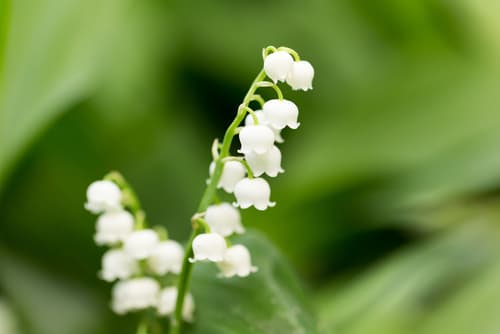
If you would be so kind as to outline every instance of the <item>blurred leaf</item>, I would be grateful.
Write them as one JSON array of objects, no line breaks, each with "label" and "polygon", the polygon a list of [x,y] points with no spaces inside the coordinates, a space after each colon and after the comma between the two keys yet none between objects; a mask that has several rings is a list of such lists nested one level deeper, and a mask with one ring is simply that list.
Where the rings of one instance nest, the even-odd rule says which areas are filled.
[{"label": "blurred leaf", "polygon": [[2,184],[9,170],[30,141],[58,115],[71,105],[85,97],[94,89],[104,62],[109,59],[109,49],[128,1],[71,0],[62,2],[55,0],[37,0],[35,1],[2,1],[2,27],[5,26],[5,40],[0,35],[0,62],[0,76],[0,185]]},{"label": "blurred leaf", "polygon": [[217,270],[213,264],[200,264],[195,267],[193,280],[191,285],[197,307],[196,322],[187,333],[220,334],[230,333],[251,334],[311,334],[316,333],[316,326],[309,310],[303,291],[291,270],[282,257],[271,244],[258,234],[250,232],[243,236],[234,239],[234,243],[241,243],[248,247],[252,254],[252,259],[259,269],[257,273],[246,278],[237,278],[225,279],[217,278]]},{"label": "blurred leaf", "polygon": [[4,300],[0,296],[0,333],[5,334],[16,334],[20,333],[18,327],[18,325],[16,317],[8,302]]},{"label": "blurred leaf", "polygon": [[13,256],[3,250],[0,254],[0,283],[7,293],[8,298],[12,301],[16,308],[21,314],[20,319],[24,322],[22,326],[24,334],[66,334],[70,333],[79,334],[93,334],[98,333],[105,314],[103,306],[92,292],[76,284],[61,279],[56,276],[38,268],[31,263],[22,260],[18,257]]},{"label": "blurred leaf", "polygon": [[[482,217],[431,240],[406,251],[362,274],[355,281],[334,286],[331,292],[320,294],[320,316],[321,328],[324,333],[353,334],[364,334],[387,333],[397,334],[420,333],[457,333],[458,326],[450,319],[458,319],[473,307],[478,306],[471,300],[476,300],[496,310],[500,304],[497,297],[495,305],[491,305],[492,300],[485,297],[488,292],[498,296],[500,290],[497,284],[491,284],[487,287],[480,285],[486,281],[493,282],[487,270],[497,263],[496,255],[500,250],[498,234],[493,224],[498,215],[488,217]],[[469,329],[486,328],[492,324],[498,325],[495,317],[489,314],[482,318],[470,316],[464,322],[468,322]],[[473,294],[476,289],[479,294],[473,298],[464,299]],[[429,319],[434,319],[435,324],[429,323]],[[493,273],[498,274],[498,270],[493,268]],[[495,327],[494,333],[498,332],[499,327]],[[471,333],[465,330],[458,333]],[[491,333],[486,331],[478,331],[482,333]],[[488,323],[481,322],[488,319]]]}]

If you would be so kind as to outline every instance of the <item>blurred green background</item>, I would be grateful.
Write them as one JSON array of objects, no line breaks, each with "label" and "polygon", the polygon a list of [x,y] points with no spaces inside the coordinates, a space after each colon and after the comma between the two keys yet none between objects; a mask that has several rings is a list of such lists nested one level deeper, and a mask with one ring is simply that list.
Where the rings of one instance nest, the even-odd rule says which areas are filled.
[{"label": "blurred green background", "polygon": [[86,186],[112,169],[120,170],[135,187],[152,222],[165,225],[174,238],[185,241],[189,232],[189,220],[202,193],[210,159],[211,140],[222,136],[247,88],[261,67],[261,48],[270,45],[293,47],[316,67],[315,90],[305,93],[284,89],[285,95],[300,107],[301,130],[284,134],[283,163],[286,173],[271,183],[277,207],[264,213],[249,210],[244,213],[245,224],[267,236],[298,275],[308,310],[316,319],[319,332],[344,334],[423,333],[500,333],[500,17],[500,2],[493,0],[426,0],[196,1],[0,0],[0,334],[61,334],[134,333],[134,319],[116,317],[108,308],[110,285],[96,278],[103,250],[92,244],[95,218],[83,210]]}]

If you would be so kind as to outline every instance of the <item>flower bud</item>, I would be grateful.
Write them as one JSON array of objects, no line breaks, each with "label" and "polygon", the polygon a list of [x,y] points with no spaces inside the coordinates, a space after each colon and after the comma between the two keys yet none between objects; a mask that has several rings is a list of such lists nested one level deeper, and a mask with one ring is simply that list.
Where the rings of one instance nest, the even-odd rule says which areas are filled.
[{"label": "flower bud", "polygon": [[[178,291],[176,287],[170,287],[163,289],[160,293],[158,304],[157,307],[159,315],[172,315],[175,309]],[[193,315],[195,308],[194,300],[192,295],[189,293],[185,293],[182,314],[183,319],[188,322],[193,322]]]},{"label": "flower bud", "polygon": [[147,259],[148,267],[155,273],[159,275],[163,275],[169,272],[176,274],[180,273],[181,270],[184,253],[183,247],[177,242],[172,240],[161,241],[152,251],[151,254]]},{"label": "flower bud", "polygon": [[311,64],[307,61],[298,61],[294,62],[288,75],[285,81],[291,86],[293,90],[299,90],[301,89],[305,91],[312,89],[312,82],[314,75],[314,69]]},{"label": "flower bud", "polygon": [[[223,166],[223,170],[218,184],[218,188],[223,188],[226,192],[231,193],[234,191],[234,187],[236,183],[245,177],[246,171],[244,167],[240,162],[236,161],[226,161]],[[209,170],[211,176],[214,172],[215,166],[215,162],[211,162]]]},{"label": "flower bud", "polygon": [[102,180],[93,182],[87,189],[87,201],[84,207],[89,211],[96,214],[107,211],[117,210],[121,209],[122,192],[116,184],[110,181],[106,180]]},{"label": "flower bud", "polygon": [[[284,140],[281,135],[281,131],[280,129],[276,129],[270,125],[264,114],[262,110],[258,110],[254,112],[258,120],[259,124],[269,126],[270,128],[273,132],[275,136],[275,142],[279,143],[283,143],[285,141]],[[248,114],[245,120],[245,126],[254,125],[254,120],[251,114]]]},{"label": "flower bud", "polygon": [[282,129],[287,126],[292,129],[296,129],[299,127],[300,123],[297,122],[298,118],[298,108],[293,102],[286,100],[273,99],[266,102],[263,107],[263,111],[265,116],[267,120],[271,126],[277,129]]},{"label": "flower bud", "polygon": [[125,239],[133,231],[134,219],[132,215],[127,211],[123,210],[111,211],[103,214],[97,219],[96,233],[94,237],[96,244],[101,245],[113,245]]},{"label": "flower bud", "polygon": [[228,278],[236,275],[240,277],[245,277],[252,273],[257,271],[257,267],[252,266],[250,253],[246,247],[242,245],[235,245],[228,248],[223,261],[217,264],[221,271],[221,275]]},{"label": "flower bud", "polygon": [[275,136],[272,130],[268,126],[264,125],[251,125],[243,127],[239,134],[241,145],[240,153],[247,154],[253,152],[261,154],[267,152],[274,145]]},{"label": "flower bud", "polygon": [[257,209],[262,211],[270,207],[274,207],[276,203],[274,202],[270,202],[270,194],[271,192],[270,187],[266,180],[259,178],[252,178],[254,179],[245,178],[236,184],[234,193],[237,201],[235,205],[245,209],[253,206]]},{"label": "flower bud", "polygon": [[252,170],[255,176],[257,177],[265,173],[271,177],[276,177],[279,173],[283,173],[284,171],[281,167],[281,153],[277,146],[273,146],[269,151],[263,154],[257,154],[253,152],[246,154],[245,158]]},{"label": "flower bud", "polygon": [[208,207],[205,214],[205,219],[207,223],[210,227],[211,231],[220,235],[226,237],[234,233],[244,233],[244,229],[241,223],[241,218],[240,214],[238,210],[228,203],[222,203],[214,205]]},{"label": "flower bud", "polygon": [[104,254],[102,260],[102,269],[100,273],[101,278],[106,281],[110,282],[119,279],[125,279],[130,277],[139,270],[136,262],[126,253],[121,249],[111,249]]},{"label": "flower bud", "polygon": [[293,58],[288,52],[282,51],[278,51],[267,55],[264,61],[264,70],[267,76],[272,79],[275,83],[278,81],[286,81],[287,76],[291,69],[294,62]]},{"label": "flower bud", "polygon": [[189,259],[190,262],[202,261],[206,260],[214,262],[218,262],[223,260],[225,252],[227,248],[226,243],[224,238],[218,234],[214,233],[206,233],[202,234],[198,234],[193,241],[192,245],[194,257]]},{"label": "flower bud", "polygon": [[145,309],[151,307],[155,307],[157,304],[160,287],[156,280],[149,278],[138,278],[117,282],[113,288],[112,295],[112,309],[118,314],[124,314],[130,311]]},{"label": "flower bud", "polygon": [[145,229],[143,230],[135,231],[125,239],[124,244],[124,250],[133,258],[138,260],[143,259],[149,257],[159,242],[159,238],[157,233],[153,230],[149,229]]}]

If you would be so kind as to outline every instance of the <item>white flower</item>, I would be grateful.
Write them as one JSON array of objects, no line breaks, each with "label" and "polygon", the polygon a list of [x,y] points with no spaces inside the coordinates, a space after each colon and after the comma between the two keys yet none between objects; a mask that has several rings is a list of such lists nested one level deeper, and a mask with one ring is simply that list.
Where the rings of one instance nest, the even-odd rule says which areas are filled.
[{"label": "white flower", "polygon": [[257,267],[253,266],[252,267],[250,254],[248,250],[245,246],[241,245],[235,245],[227,249],[225,256],[223,261],[217,264],[221,271],[222,277],[231,277],[236,275],[241,277],[245,277],[252,273],[257,271]]},{"label": "white flower", "polygon": [[117,211],[111,211],[103,214],[97,219],[96,233],[94,237],[95,242],[99,245],[113,245],[125,239],[133,230],[134,218],[128,211],[122,210]]},{"label": "white flower", "polygon": [[[285,141],[284,140],[281,135],[281,131],[280,129],[276,129],[273,127],[271,127],[264,114],[262,110],[256,110],[254,113],[260,125],[268,125],[273,132],[275,136],[275,141],[278,143],[282,143]],[[248,114],[245,120],[245,126],[254,125],[254,120],[251,114]]]},{"label": "white flower", "polygon": [[188,260],[191,262],[202,261],[206,260],[214,262],[218,262],[223,260],[225,252],[227,248],[225,240],[223,237],[216,233],[206,233],[202,234],[198,234],[193,241],[192,245],[194,256],[195,257]]},{"label": "white flower", "polygon": [[[176,287],[167,287],[161,291],[157,307],[158,313],[161,315],[172,315],[175,309],[178,291]],[[191,322],[193,319],[193,315],[195,307],[193,296],[189,293],[187,293],[184,298],[183,310],[182,311],[182,316],[185,321]]]},{"label": "white flower", "polygon": [[153,279],[144,277],[146,278],[140,278],[117,282],[112,290],[112,309],[118,314],[123,314],[130,311],[146,309],[150,307],[154,307],[157,305],[160,287],[157,281]]},{"label": "white flower", "polygon": [[88,188],[87,191],[87,201],[84,207],[89,211],[93,213],[99,213],[107,211],[117,210],[121,209],[122,192],[116,184],[110,181],[106,180],[93,182]]},{"label": "white flower", "polygon": [[312,89],[312,82],[314,75],[314,69],[311,64],[307,61],[298,61],[294,62],[288,75],[285,81],[291,86],[293,90],[299,90],[301,89],[305,91]]},{"label": "white flower", "polygon": [[148,229],[141,230],[135,231],[126,238],[124,242],[124,249],[132,258],[140,260],[149,257],[159,242],[159,238],[157,233],[154,230]]},{"label": "white flower", "polygon": [[267,76],[272,79],[275,83],[278,81],[286,81],[287,76],[291,69],[294,61],[292,57],[288,52],[282,51],[277,51],[266,56],[264,63],[264,70]]},{"label": "white flower", "polygon": [[297,122],[298,118],[298,108],[293,102],[286,100],[273,99],[266,102],[263,107],[263,112],[269,124],[273,127],[277,129],[282,129],[287,126],[292,129],[296,129],[299,127],[300,123]]},{"label": "white flower", "polygon": [[[245,177],[246,171],[244,167],[240,162],[236,161],[226,161],[223,166],[223,170],[218,184],[218,188],[223,188],[226,192],[231,193],[234,191],[234,187],[236,183]],[[209,169],[210,175],[212,175],[214,171],[215,167],[215,162],[211,162]]]},{"label": "white flower", "polygon": [[245,154],[252,152],[261,154],[267,152],[274,145],[275,136],[272,130],[268,126],[264,125],[250,125],[242,128],[239,134],[241,144],[241,148],[238,152]]},{"label": "white flower", "polygon": [[205,214],[205,219],[207,223],[210,227],[212,232],[219,234],[224,237],[226,237],[234,233],[244,233],[244,229],[241,222],[241,217],[239,211],[230,204],[228,203],[220,203],[222,204],[213,205],[208,207]]},{"label": "white flower", "polygon": [[237,201],[235,205],[240,207],[244,209],[249,207],[253,205],[256,209],[260,210],[264,210],[268,207],[274,207],[276,202],[270,202],[270,194],[271,192],[270,187],[266,180],[259,178],[252,178],[254,179],[245,178],[239,182],[235,187],[234,193]]},{"label": "white flower", "polygon": [[100,273],[101,278],[106,281],[110,282],[116,279],[125,279],[130,277],[137,272],[138,268],[137,263],[126,253],[121,249],[111,249],[104,254],[102,260],[102,269]]},{"label": "white flower", "polygon": [[151,254],[148,258],[147,261],[149,268],[159,275],[163,275],[169,272],[176,274],[180,273],[181,270],[184,253],[183,247],[177,242],[172,240],[161,241],[152,251]]},{"label": "white flower", "polygon": [[272,177],[276,177],[279,173],[283,173],[284,171],[281,166],[281,153],[279,149],[274,145],[270,150],[263,154],[258,154],[251,152],[245,155],[245,158],[252,170],[255,176],[259,176],[265,173]]}]

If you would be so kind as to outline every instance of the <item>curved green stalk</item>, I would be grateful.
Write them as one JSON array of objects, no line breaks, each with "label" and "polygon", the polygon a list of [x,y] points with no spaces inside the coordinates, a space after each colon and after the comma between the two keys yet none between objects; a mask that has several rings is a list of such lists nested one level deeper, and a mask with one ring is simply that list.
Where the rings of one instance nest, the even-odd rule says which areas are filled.
[{"label": "curved green stalk", "polygon": [[[236,129],[244,119],[247,113],[247,109],[249,104],[255,96],[255,92],[259,88],[258,84],[264,79],[266,75],[263,68],[258,74],[250,87],[238,109],[237,115],[226,131],[223,140],[220,155],[215,161],[215,166],[214,171],[209,180],[198,207],[198,213],[204,212],[213,201],[216,195],[217,187],[223,171],[223,159],[230,155],[230,149],[233,139],[236,134]],[[178,294],[174,313],[171,323],[171,334],[180,334],[182,325],[182,311],[184,303],[184,296],[188,290],[193,267],[193,263],[189,263],[189,258],[193,257],[192,244],[195,237],[204,231],[203,226],[196,222],[193,222],[193,230],[186,246],[182,267],[177,286]]]}]

